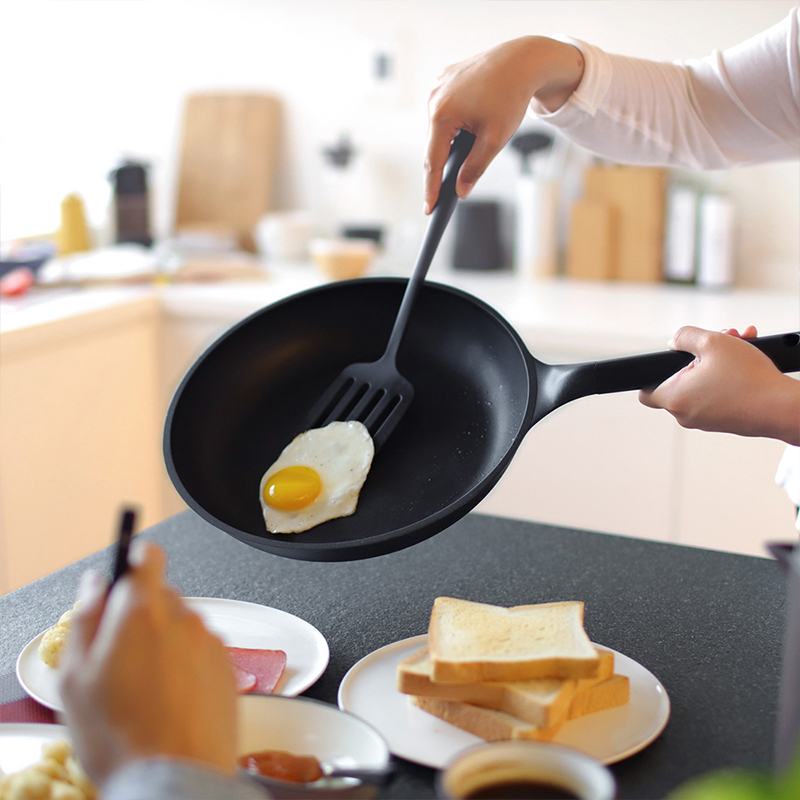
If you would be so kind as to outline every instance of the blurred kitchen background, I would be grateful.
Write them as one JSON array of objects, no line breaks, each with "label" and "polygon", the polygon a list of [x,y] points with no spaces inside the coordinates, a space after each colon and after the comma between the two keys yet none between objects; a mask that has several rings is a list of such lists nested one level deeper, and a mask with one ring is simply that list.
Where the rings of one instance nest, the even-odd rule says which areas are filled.
[{"label": "blurred kitchen background", "polygon": [[[74,191],[83,196],[90,226],[99,238],[108,234],[111,185],[106,176],[125,157],[148,163],[154,236],[166,237],[174,227],[184,104],[191,93],[242,91],[273,94],[279,105],[271,206],[275,209],[306,209],[322,231],[341,221],[383,225],[386,231],[386,260],[403,267],[413,261],[423,222],[420,212],[427,97],[437,75],[445,67],[500,42],[527,33],[574,35],[614,52],[665,60],[695,58],[738,42],[785,17],[792,0],[657,0],[492,2],[293,0],[147,0],[23,2],[4,2],[0,50],[4,73],[0,94],[4,117],[0,229],[3,241],[56,230],[63,198]],[[691,185],[726,193],[734,203],[737,217],[735,280],[741,286],[796,288],[798,284],[800,176],[795,162],[692,176]],[[472,197],[514,206],[521,158],[509,149],[499,156]],[[321,152],[348,135],[356,152],[350,166],[337,176]],[[563,187],[575,199],[575,185]]]},{"label": "blurred kitchen background", "polygon": [[[794,0],[434,0],[5,0],[0,11],[0,104],[3,112],[0,217],[5,296],[1,304],[4,408],[0,407],[0,593],[106,544],[118,502],[142,502],[147,525],[182,508],[162,472],[159,437],[168,397],[193,358],[220,330],[271,299],[314,282],[358,274],[409,274],[423,234],[422,173],[429,93],[442,68],[522,34],[572,35],[614,52],[660,60],[689,59],[735,44],[785,18]],[[526,119],[515,142],[499,155],[466,203],[461,203],[430,276],[454,282],[499,305],[541,358],[579,360],[661,347],[679,324],[758,325],[764,334],[797,328],[800,251],[800,164],[791,162],[696,174],[658,170],[622,170],[597,161],[533,119]],[[792,510],[772,480],[780,448],[776,442],[732,444],[730,437],[698,439],[626,397],[623,413],[611,398],[596,399],[590,435],[574,420],[551,430],[564,467],[547,473],[585,499],[577,505],[547,493],[533,509],[512,502],[525,494],[523,468],[484,510],[551,522],[762,554],[761,538],[787,532]],[[616,473],[600,456],[595,462],[582,450],[587,438],[641,474],[615,476],[625,504],[596,476]],[[749,470],[760,457],[764,502],[753,504],[718,463],[731,462],[730,473]],[[641,455],[661,449],[668,466],[641,467]],[[716,257],[706,259],[703,243],[714,240]],[[32,554],[30,540],[54,539]],[[117,396],[91,403],[114,385]],[[107,450],[117,441],[113,467]]]}]

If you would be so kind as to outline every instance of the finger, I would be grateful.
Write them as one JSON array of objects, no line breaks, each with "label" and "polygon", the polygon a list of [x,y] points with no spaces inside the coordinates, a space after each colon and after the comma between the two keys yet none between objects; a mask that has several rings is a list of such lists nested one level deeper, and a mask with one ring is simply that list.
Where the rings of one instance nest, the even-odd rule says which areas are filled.
[{"label": "finger", "polygon": [[107,589],[107,582],[101,574],[95,571],[89,570],[82,575],[79,587],[77,600],[78,604],[72,619],[64,659],[65,665],[70,661],[83,659],[95,636],[105,609]]},{"label": "finger", "polygon": [[490,164],[506,143],[502,138],[496,135],[483,132],[478,134],[472,149],[460,170],[456,187],[456,193],[462,199],[466,198],[471,192],[475,184],[484,173]]},{"label": "finger", "polygon": [[661,408],[658,404],[654,402],[653,397],[654,391],[643,389],[639,391],[638,399],[641,404],[651,408]]},{"label": "finger", "polygon": [[757,337],[758,333],[756,327],[753,325],[748,325],[741,334],[741,338],[748,339]]},{"label": "finger", "polygon": [[151,586],[163,585],[166,565],[166,557],[164,551],[156,545],[139,538],[134,538],[131,544],[129,563],[132,569],[136,571],[136,578]]},{"label": "finger", "polygon": [[424,164],[424,214],[430,214],[438,198],[441,186],[443,170],[449,154],[451,142],[458,132],[460,126],[433,120],[431,120]]}]

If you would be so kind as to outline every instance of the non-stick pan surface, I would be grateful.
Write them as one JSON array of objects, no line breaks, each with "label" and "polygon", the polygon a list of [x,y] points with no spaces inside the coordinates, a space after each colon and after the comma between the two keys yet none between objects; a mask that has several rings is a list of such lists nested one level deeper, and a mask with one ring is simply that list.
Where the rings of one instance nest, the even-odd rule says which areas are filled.
[{"label": "non-stick pan surface", "polygon": [[385,347],[406,283],[403,279],[367,279],[327,285],[293,296],[257,312],[228,331],[193,365],[175,394],[166,421],[164,441],[165,458],[172,481],[188,505],[209,522],[250,545],[279,555],[307,560],[349,560],[383,554],[414,544],[444,529],[473,508],[494,486],[523,436],[532,378],[520,338],[494,310],[471,296],[446,286],[424,284],[398,354],[398,368],[416,388],[415,400],[391,438],[376,455],[354,515],[329,521],[299,535],[266,533],[258,496],[260,477],[293,437],[303,430],[304,418],[313,402],[347,364],[379,358]]},{"label": "non-stick pan surface", "polygon": [[[470,511],[496,485],[530,427],[560,405],[587,395],[655,386],[692,360],[691,354],[671,351],[583,364],[548,365],[532,357],[513,328],[498,313],[478,299],[450,287],[429,283],[423,284],[397,355],[397,367],[416,389],[413,403],[374,460],[355,513],[297,534],[269,534],[264,527],[258,494],[261,476],[293,438],[308,427],[307,416],[314,402],[347,364],[376,360],[382,355],[406,285],[403,279],[369,279],[331,284],[293,296],[257,312],[225,333],[192,367],[175,394],[167,416],[164,440],[165,459],[170,477],[187,504],[212,524],[250,545],[285,557],[324,561],[349,560],[390,553],[436,534]],[[751,340],[785,372],[800,371],[800,335],[793,333]]]}]

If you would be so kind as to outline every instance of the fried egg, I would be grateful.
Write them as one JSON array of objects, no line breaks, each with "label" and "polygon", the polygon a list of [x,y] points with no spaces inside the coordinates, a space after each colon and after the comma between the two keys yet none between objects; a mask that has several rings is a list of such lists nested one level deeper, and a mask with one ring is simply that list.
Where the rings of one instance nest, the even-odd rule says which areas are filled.
[{"label": "fried egg", "polygon": [[368,431],[360,421],[332,422],[323,428],[311,429],[297,436],[282,452],[278,458],[266,471],[261,480],[259,494],[261,506],[267,530],[273,533],[295,533],[307,530],[325,521],[353,514],[356,508],[360,492],[369,471],[374,454],[374,444]]}]

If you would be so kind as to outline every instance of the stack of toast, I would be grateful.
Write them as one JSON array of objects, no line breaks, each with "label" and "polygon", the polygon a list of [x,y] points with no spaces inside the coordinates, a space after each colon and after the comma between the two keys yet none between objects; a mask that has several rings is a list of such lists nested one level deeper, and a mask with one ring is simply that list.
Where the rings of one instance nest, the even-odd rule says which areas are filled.
[{"label": "stack of toast", "polygon": [[429,624],[428,646],[398,664],[397,689],[411,696],[414,705],[454,725],[490,741],[510,739],[551,740],[568,720],[629,702],[629,678],[614,673],[614,652],[593,645],[583,628],[584,603],[573,601],[518,606],[507,608],[441,596],[435,600]]}]

